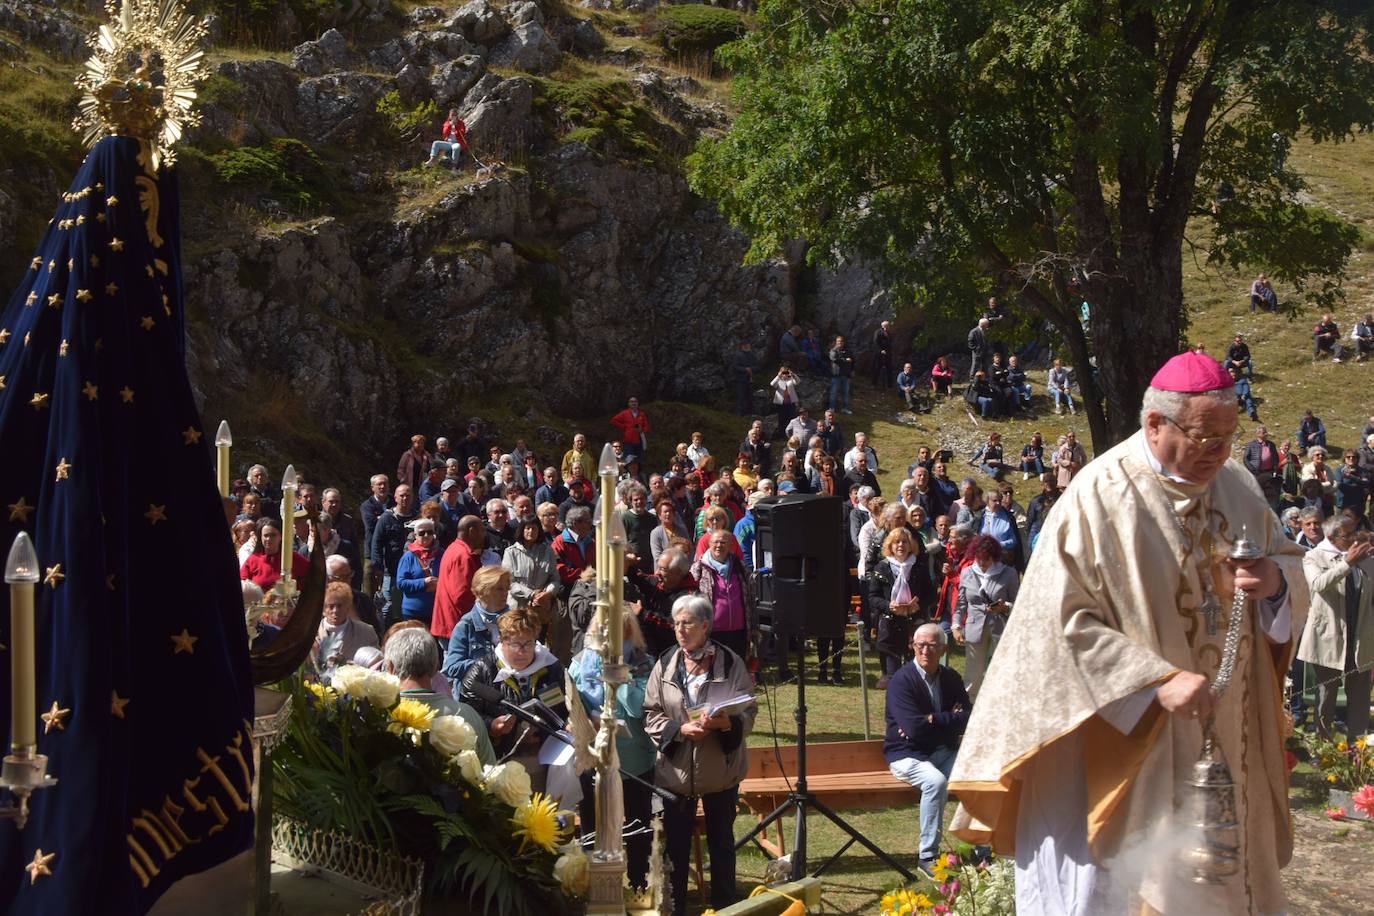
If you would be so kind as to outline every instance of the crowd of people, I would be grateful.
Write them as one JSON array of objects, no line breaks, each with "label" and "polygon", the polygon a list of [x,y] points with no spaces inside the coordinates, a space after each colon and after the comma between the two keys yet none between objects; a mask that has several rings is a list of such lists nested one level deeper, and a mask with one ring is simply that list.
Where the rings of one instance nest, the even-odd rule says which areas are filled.
[{"label": "crowd of people", "polygon": [[[649,818],[651,781],[692,801],[665,806],[677,912],[685,905],[689,827],[701,798],[712,865],[712,904],[720,908],[734,900],[732,825],[754,706],[703,716],[701,709],[751,690],[758,679],[795,679],[787,649],[760,632],[754,507],[763,497],[792,494],[839,496],[856,614],[835,608],[879,657],[877,688],[888,691],[885,749],[893,775],[922,789],[919,861],[927,871],[938,847],[946,784],[964,727],[1017,600],[1022,577],[1061,495],[1090,460],[1072,429],[1049,446],[1038,431],[1015,453],[994,429],[968,461],[970,476],[953,478],[951,452],[923,444],[909,463],[883,457],[863,430],[844,435],[836,415],[846,413],[852,362],[840,337],[824,356],[793,328],[793,347],[770,384],[776,420],[769,436],[760,417],[719,458],[699,431],[655,461],[649,457],[650,417],[635,398],[611,418],[617,486],[606,494],[586,435],[577,432],[561,454],[537,455],[524,440],[490,443],[477,422],[457,441],[414,435],[392,474],[378,473],[355,512],[339,490],[303,482],[296,491],[291,533],[282,531],[279,493],[260,464],[232,484],[238,515],[233,526],[248,602],[268,601],[281,572],[281,537],[293,537],[292,576],[301,576],[317,540],[329,559],[325,613],[310,665],[321,678],[343,663],[388,666],[418,693],[480,722],[488,756],[520,760],[534,783],[590,817],[590,787],[538,763],[543,736],[505,713],[501,701],[540,701],[566,715],[557,690],[567,670],[590,711],[601,708],[600,655],[584,645],[595,602],[595,509],[610,498],[626,532],[626,654],[633,680],[614,700],[629,729],[621,738],[627,818]],[[1292,673],[1298,685],[1308,664],[1318,691],[1313,723],[1324,735],[1335,729],[1336,688],[1343,683],[1351,705],[1344,725],[1352,737],[1368,728],[1369,667],[1374,650],[1374,591],[1363,578],[1374,571],[1368,516],[1374,489],[1374,416],[1361,434],[1363,445],[1327,465],[1324,424],[1308,411],[1292,439],[1275,444],[1261,425],[1240,456],[1291,539],[1308,552],[1306,566],[1314,607]],[[845,640],[815,640],[816,683],[843,685]],[[800,401],[797,374],[829,372],[828,407],[816,419]],[[1254,372],[1239,335],[1222,365],[1235,379]],[[881,460],[906,467],[896,493],[884,494],[877,477]],[[1029,390],[1014,381],[984,399],[1023,404]],[[631,880],[645,880],[648,848],[630,844]],[[1017,472],[1041,488],[1023,507],[1009,478]],[[892,379],[908,398],[913,376],[909,362]],[[963,654],[963,675],[939,662],[951,650]],[[953,383],[952,371],[927,381],[936,391]],[[1059,407],[1075,410],[1064,381]],[[976,390],[984,371],[975,368],[968,388]]]}]

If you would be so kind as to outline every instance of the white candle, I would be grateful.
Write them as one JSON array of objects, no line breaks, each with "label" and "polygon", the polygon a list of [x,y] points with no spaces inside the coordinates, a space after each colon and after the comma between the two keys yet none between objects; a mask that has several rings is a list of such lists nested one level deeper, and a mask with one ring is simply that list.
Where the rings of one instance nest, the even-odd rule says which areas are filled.
[{"label": "white candle", "polygon": [[230,497],[230,448],[232,444],[232,438],[230,428],[226,420],[219,425],[215,441],[217,452],[217,479],[221,497]]},{"label": "white candle", "polygon": [[288,464],[282,480],[282,500],[281,505],[282,523],[281,578],[288,582],[292,581],[292,564],[294,533],[295,492],[298,478],[293,466]]},{"label": "white candle", "polygon": [[619,662],[623,656],[623,594],[626,539],[626,533],[621,516],[617,513],[613,517],[609,531],[608,548],[610,554],[608,627],[609,631],[609,659]]},{"label": "white candle", "polygon": [[609,547],[612,515],[615,499],[615,487],[619,468],[613,447],[608,443],[603,448],[598,467],[600,482],[600,523],[597,535],[597,578],[598,588],[610,586],[610,552]]},{"label": "white candle", "polygon": [[37,558],[28,534],[21,532],[16,536],[8,556],[4,579],[10,586],[11,622],[10,653],[12,688],[12,748],[17,749],[36,746],[35,626],[34,591],[40,577]]}]

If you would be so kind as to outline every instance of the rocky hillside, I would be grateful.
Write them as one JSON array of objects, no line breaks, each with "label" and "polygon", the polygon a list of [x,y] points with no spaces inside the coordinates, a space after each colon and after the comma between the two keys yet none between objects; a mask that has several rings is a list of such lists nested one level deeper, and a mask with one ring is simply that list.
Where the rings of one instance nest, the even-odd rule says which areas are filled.
[{"label": "rocky hillside", "polygon": [[[816,275],[794,259],[742,268],[745,241],[685,185],[680,164],[700,134],[728,124],[728,78],[710,67],[709,46],[742,17],[716,8],[670,7],[644,12],[583,0],[589,8],[526,0],[409,7],[364,0],[325,15],[337,25],[292,47],[304,26],[284,5],[266,36],[217,19],[212,75],[203,88],[204,125],[192,133],[180,160],[192,374],[210,417],[228,416],[253,457],[315,460],[318,471],[353,476],[389,454],[414,429],[452,431],[470,414],[525,428],[605,411],[633,390],[646,399],[711,402],[722,399],[723,360],[739,338],[767,348],[794,318],[867,337],[887,305],[863,269]],[[72,42],[91,22],[30,0],[0,0],[0,29],[17,39],[0,47],[49,85],[55,123],[75,96],[60,89],[82,52]],[[0,195],[23,204],[37,184],[64,185],[75,145],[52,139],[49,160],[0,165]],[[421,167],[449,107],[459,109],[481,167]],[[0,220],[0,247],[26,255],[47,213],[39,221]],[[341,441],[352,446],[343,466],[321,467]],[[0,153],[25,146],[0,132]]]}]

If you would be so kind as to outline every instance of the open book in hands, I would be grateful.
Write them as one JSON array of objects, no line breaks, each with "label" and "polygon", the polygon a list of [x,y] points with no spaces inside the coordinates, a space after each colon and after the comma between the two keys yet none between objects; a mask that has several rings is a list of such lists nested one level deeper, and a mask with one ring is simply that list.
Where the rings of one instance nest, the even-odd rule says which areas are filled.
[{"label": "open book in hands", "polygon": [[747,694],[742,694],[732,698],[711,705],[703,704],[692,708],[688,711],[697,721],[713,718],[719,715],[731,716],[741,712],[754,702],[754,696]]}]

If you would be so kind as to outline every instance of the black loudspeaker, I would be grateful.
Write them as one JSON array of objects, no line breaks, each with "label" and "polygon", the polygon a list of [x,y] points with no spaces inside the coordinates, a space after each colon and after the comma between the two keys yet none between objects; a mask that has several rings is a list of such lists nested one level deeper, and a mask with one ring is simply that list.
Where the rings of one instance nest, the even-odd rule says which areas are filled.
[{"label": "black loudspeaker", "polygon": [[841,497],[793,494],[761,499],[754,505],[756,567],[758,574],[760,623],[784,637],[843,639],[848,612],[844,547],[847,534],[844,530]]}]

